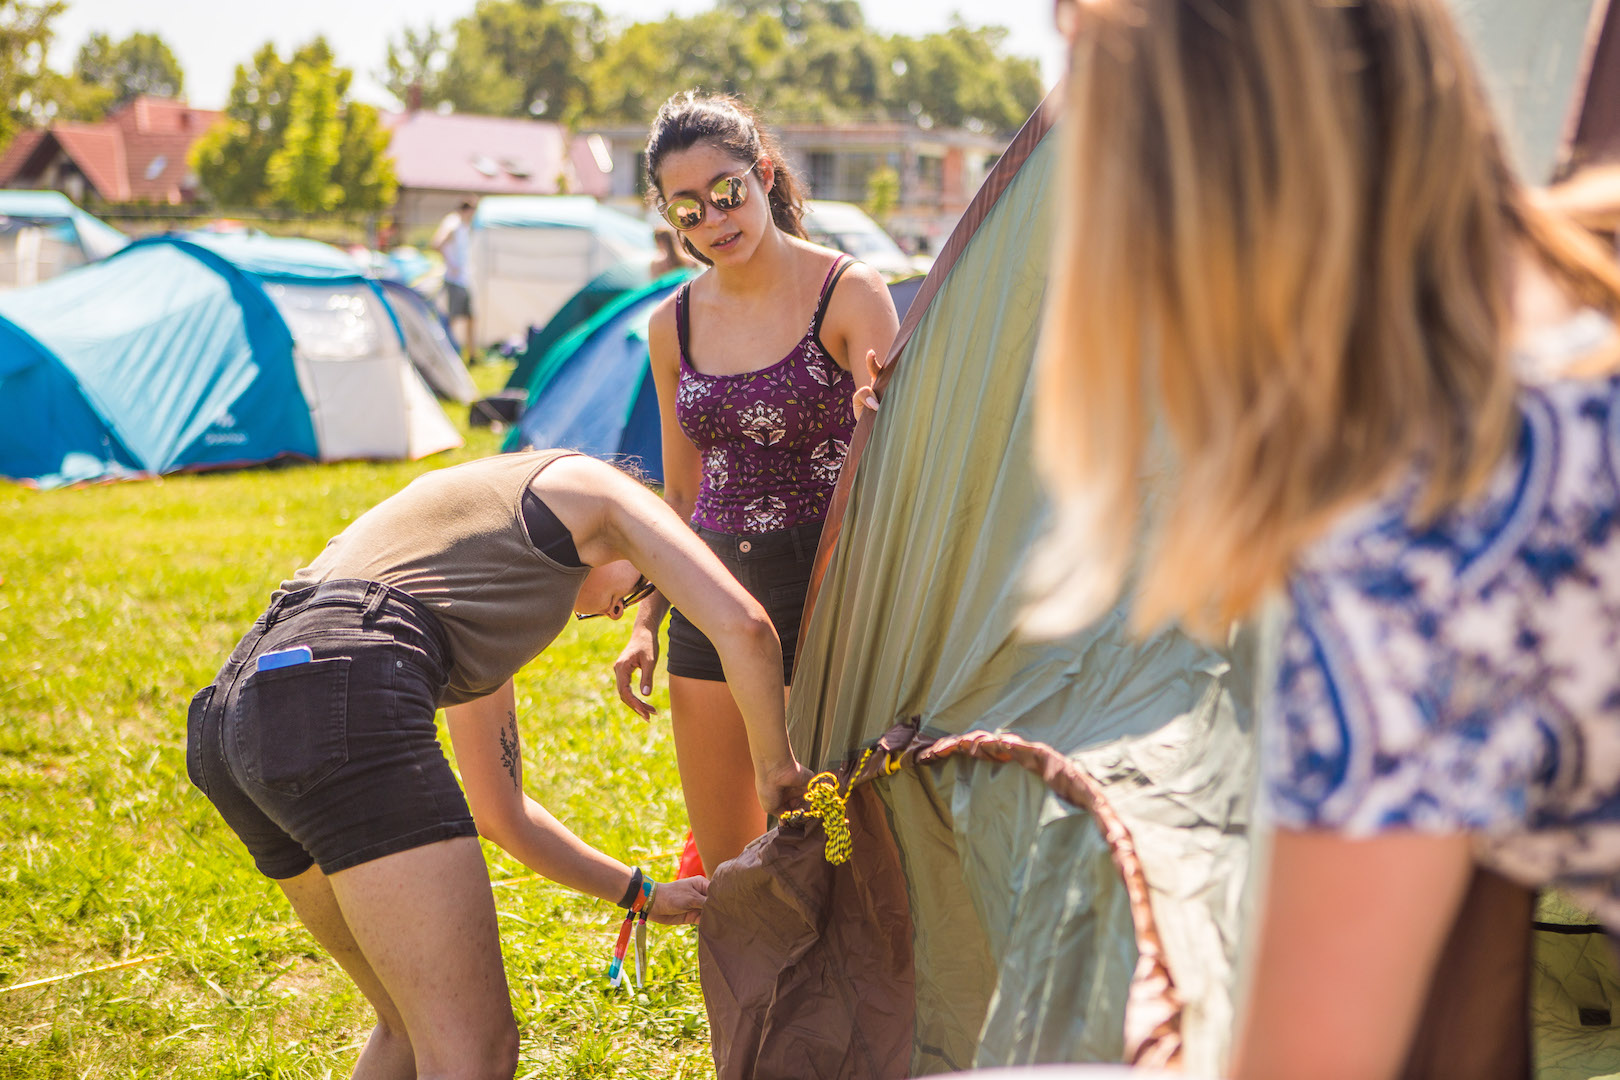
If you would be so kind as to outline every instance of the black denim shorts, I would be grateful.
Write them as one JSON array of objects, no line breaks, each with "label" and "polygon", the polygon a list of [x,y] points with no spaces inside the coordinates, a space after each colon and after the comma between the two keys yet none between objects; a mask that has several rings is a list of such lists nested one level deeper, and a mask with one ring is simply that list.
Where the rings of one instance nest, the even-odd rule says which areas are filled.
[{"label": "black denim shorts", "polygon": [[[188,713],[187,774],[245,844],[262,874],[277,880],[296,876],[315,864],[329,874],[375,858],[450,838],[477,834],[471,814],[437,739],[436,702],[447,681],[448,645],[436,616],[411,596],[376,582],[340,579],[282,595],[258,618],[211,685],[194,696]],[[307,645],[312,661],[260,672],[259,656]]]},{"label": "black denim shorts", "polygon": [[[790,683],[800,624],[823,522],[816,522],[788,529],[758,534],[727,534],[696,526],[695,530],[744,587],[767,611],[780,637],[784,664],[784,681]],[[726,680],[719,656],[708,638],[677,609],[670,617],[667,670],[672,675],[709,681]]]}]

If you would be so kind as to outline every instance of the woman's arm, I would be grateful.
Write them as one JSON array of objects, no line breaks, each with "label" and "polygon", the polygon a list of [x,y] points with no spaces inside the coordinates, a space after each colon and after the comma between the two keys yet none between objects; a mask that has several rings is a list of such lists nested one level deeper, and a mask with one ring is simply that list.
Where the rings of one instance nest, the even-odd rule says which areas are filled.
[{"label": "woman's arm", "polygon": [[1233,1080],[1392,1080],[1401,1074],[1435,967],[1473,871],[1468,834],[1391,833],[1367,839],[1350,839],[1333,832],[1278,830],[1274,839],[1240,1038],[1234,1057]]},{"label": "woman's arm", "polygon": [[[649,323],[649,351],[660,413],[664,476],[664,500],[684,522],[691,518],[701,477],[701,461],[697,450],[679,426],[674,411],[679,372],[678,339],[673,295],[656,309]],[[659,629],[670,606],[668,599],[657,591],[638,605],[630,640],[614,664],[615,678],[621,700],[645,720],[656,711],[643,698],[651,693],[653,673],[657,662]],[[634,687],[638,673],[641,698],[636,695]]]},{"label": "woman's arm", "polygon": [[873,363],[880,366],[885,362],[895,337],[899,323],[890,293],[880,274],[865,263],[855,262],[844,274],[835,287],[822,328],[822,341],[837,364],[861,380],[868,370],[867,353],[873,354]]},{"label": "woman's arm", "polygon": [[617,559],[629,560],[710,639],[720,657],[729,689],[742,715],[762,808],[768,813],[779,813],[801,790],[809,775],[797,762],[789,745],[784,718],[784,684],[780,643],[769,616],[702,541],[663,501],[626,475],[603,463],[581,457],[562,459],[542,473],[548,502],[573,533],[582,562],[598,566]]},{"label": "woman's arm", "polygon": [[[479,833],[528,867],[571,889],[616,903],[627,892],[632,872],[628,866],[586,843],[523,791],[521,747],[515,715],[515,691],[511,680],[486,697],[446,709],[447,723],[461,777]],[[659,886],[652,917],[662,922],[695,922],[707,891],[705,879],[690,879]]]}]

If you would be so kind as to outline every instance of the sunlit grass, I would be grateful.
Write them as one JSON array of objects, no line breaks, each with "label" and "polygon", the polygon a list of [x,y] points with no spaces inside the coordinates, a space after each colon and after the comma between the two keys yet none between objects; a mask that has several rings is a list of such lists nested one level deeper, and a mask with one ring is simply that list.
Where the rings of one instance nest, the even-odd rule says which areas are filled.
[{"label": "sunlit grass", "polygon": [[[476,429],[464,450],[416,463],[293,466],[39,493],[0,484],[0,952],[0,988],[123,961],[133,965],[0,995],[0,1077],[321,1077],[346,1075],[371,1024],[365,1002],[295,921],[276,887],[256,873],[238,842],[184,775],[186,702],[208,680],[279,582],[349,520],[423,471],[497,451],[498,437]],[[604,973],[618,909],[540,881],[525,881],[495,890],[514,1002],[523,1038],[520,1077],[696,1077],[710,1073],[693,929],[655,928],[649,991],[640,995],[607,989]],[[643,723],[617,704],[609,671],[626,629],[600,620],[572,629],[517,680],[528,789],[597,846],[667,877],[686,827],[667,725]],[[528,877],[529,871],[486,845],[495,881]],[[505,366],[485,366],[474,374],[488,388],[503,385]]]}]

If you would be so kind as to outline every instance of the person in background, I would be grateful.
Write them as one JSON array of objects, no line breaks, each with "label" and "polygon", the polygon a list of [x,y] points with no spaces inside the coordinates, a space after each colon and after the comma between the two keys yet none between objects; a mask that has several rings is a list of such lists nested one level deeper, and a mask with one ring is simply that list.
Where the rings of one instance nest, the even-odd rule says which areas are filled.
[{"label": "person in background", "polygon": [[686,254],[680,243],[678,235],[667,223],[655,228],[654,237],[657,250],[657,254],[650,265],[650,279],[655,280],[675,270],[693,267],[698,264]]},{"label": "person in background", "polygon": [[[503,967],[494,904],[479,834],[558,883],[667,923],[695,922],[707,893],[703,877],[658,884],[582,840],[523,791],[523,760],[512,675],[552,642],[573,617],[618,617],[656,586],[679,603],[716,643],[742,714],[754,798],[776,811],[788,806],[809,777],[793,758],[784,725],[780,646],[767,614],[656,495],[607,464],[564,451],[548,450],[497,456],[427,473],[358,518],[280,588],[209,687],[196,694],[188,714],[187,773],[246,846],[261,873],[277,881],[300,919],[373,1005],[379,1018],[353,1074],[369,1080],[423,1076],[509,1078],[517,1067],[518,1035]],[[443,706],[466,798],[439,745],[434,714]]]},{"label": "person in background", "polygon": [[[709,268],[660,305],[650,317],[649,349],[661,415],[665,499],[765,607],[783,644],[783,681],[790,681],[801,615],[821,528],[852,436],[852,363],[871,368],[891,344],[898,323],[888,289],[874,270],[803,238],[801,186],[769,132],[736,99],[686,92],[667,101],[653,123],[646,150],[649,187],[685,250]],[[752,792],[748,750],[735,687],[707,637],[678,604],[670,623],[668,664],[672,730],[688,813],[702,864],[709,869],[734,856],[765,829],[765,811]],[[635,693],[650,694],[661,622],[671,600],[657,592],[644,603],[614,671],[622,700],[645,718],[652,708]]]},{"label": "person in background", "polygon": [[429,244],[442,255],[444,262],[444,285],[452,335],[462,350],[464,359],[471,363],[476,343],[473,336],[473,308],[469,288],[469,264],[472,228],[475,206],[471,201],[463,201],[456,211],[444,217]]},{"label": "person in background", "polygon": [[[1275,826],[1251,952],[1248,1000],[1232,1070],[1241,1080],[1378,1080],[1402,1074],[1439,961],[1473,884],[1485,874],[1520,891],[1556,883],[1620,931],[1620,364],[1612,320],[1620,308],[1620,271],[1592,238],[1533,202],[1507,162],[1487,100],[1442,0],[1060,0],[1057,17],[1071,44],[1059,231],[1040,358],[1036,452],[1059,509],[1046,566],[1062,563],[1029,621],[1046,632],[1101,614],[1129,580],[1133,623],[1145,629],[1173,620],[1212,638],[1282,602],[1280,658],[1261,717],[1261,804]],[[1519,301],[1538,287],[1603,314],[1605,330],[1554,356]],[[1449,1076],[1524,1074],[1528,1062],[1500,1061],[1474,1072],[1459,1039]],[[1501,939],[1466,943],[1524,950],[1529,904]]]}]

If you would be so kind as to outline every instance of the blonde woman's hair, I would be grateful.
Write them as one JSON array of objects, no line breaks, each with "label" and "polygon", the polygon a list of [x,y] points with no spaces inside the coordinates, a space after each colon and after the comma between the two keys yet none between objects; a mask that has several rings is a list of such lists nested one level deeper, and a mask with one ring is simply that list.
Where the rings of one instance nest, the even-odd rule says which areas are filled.
[{"label": "blonde woman's hair", "polygon": [[1404,467],[1420,463],[1427,481],[1418,513],[1429,516],[1475,491],[1516,439],[1515,383],[1507,356],[1513,259],[1526,248],[1583,302],[1620,312],[1620,271],[1579,230],[1531,204],[1506,163],[1484,93],[1441,0],[1059,0],[1072,39],[1059,232],[1038,361],[1037,451],[1058,517],[1036,572],[1043,595],[1027,617],[1031,630],[1059,632],[1100,614],[1134,576],[1133,622],[1140,631],[1177,620],[1195,633],[1216,637],[1282,582],[1296,556],[1341,510],[1376,493]]}]

